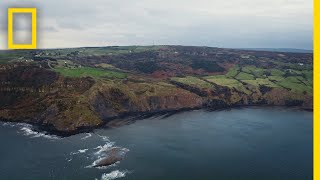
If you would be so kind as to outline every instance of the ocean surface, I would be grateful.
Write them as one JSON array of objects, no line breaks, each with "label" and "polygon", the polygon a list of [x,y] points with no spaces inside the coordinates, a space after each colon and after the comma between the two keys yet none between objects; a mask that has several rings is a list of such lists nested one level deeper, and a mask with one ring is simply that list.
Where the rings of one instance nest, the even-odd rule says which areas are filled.
[{"label": "ocean surface", "polygon": [[[203,110],[199,110],[180,113],[168,117],[162,116],[139,120],[132,124],[110,129],[98,129],[91,133],[84,133],[65,138],[48,135],[44,132],[33,131],[33,127],[26,124],[6,123],[0,122],[0,179],[9,180],[14,179],[25,180],[70,180],[74,179],[78,180],[145,179],[180,179],[241,180],[312,180],[313,146],[313,119],[312,112],[303,111],[285,108],[264,108],[240,108],[209,112]],[[119,147],[126,152],[124,159],[118,163],[107,167],[97,168],[92,167],[102,156],[102,151],[113,147]]]}]

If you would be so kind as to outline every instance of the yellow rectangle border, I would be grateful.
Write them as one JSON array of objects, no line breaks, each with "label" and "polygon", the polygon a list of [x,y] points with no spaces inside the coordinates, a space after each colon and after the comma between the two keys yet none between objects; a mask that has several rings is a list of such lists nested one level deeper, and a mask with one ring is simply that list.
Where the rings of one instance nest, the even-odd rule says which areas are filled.
[{"label": "yellow rectangle border", "polygon": [[[35,8],[8,8],[8,49],[36,49],[37,47],[37,9]],[[14,44],[13,39],[13,14],[15,13],[31,13],[32,17],[32,40],[31,44]]]},{"label": "yellow rectangle border", "polygon": [[319,37],[320,29],[319,25],[320,19],[320,0],[314,0],[314,32],[314,56],[313,60],[314,66],[314,89],[313,87],[314,93],[314,116],[313,120],[314,124],[314,128],[313,130],[314,136],[313,148],[314,146],[313,158],[314,162],[313,163],[313,179],[316,180],[320,180],[320,120],[320,93],[319,89],[320,77],[320,66],[319,62],[320,58],[320,42]]},{"label": "yellow rectangle border", "polygon": [[[37,12],[36,8],[8,8],[8,49],[36,49],[36,12]],[[313,157],[314,162],[313,163],[313,180],[320,180],[320,119],[319,121],[320,113],[320,93],[319,89],[320,79],[320,66],[318,61],[320,60],[320,38],[319,40],[320,26],[319,24],[320,20],[320,5],[319,0],[314,0],[314,59],[314,106],[314,140],[313,144],[314,148]],[[32,44],[13,44],[13,13],[32,13]]]}]

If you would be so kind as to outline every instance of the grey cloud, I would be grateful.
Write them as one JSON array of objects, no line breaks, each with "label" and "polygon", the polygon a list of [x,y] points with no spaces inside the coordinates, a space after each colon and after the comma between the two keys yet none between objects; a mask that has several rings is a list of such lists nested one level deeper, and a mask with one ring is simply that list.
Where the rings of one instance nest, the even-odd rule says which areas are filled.
[{"label": "grey cloud", "polygon": [[[201,45],[225,47],[282,47],[311,49],[313,38],[313,0],[307,0],[192,0],[89,0],[48,0],[44,1],[32,0],[27,1],[21,0],[0,1],[0,12],[6,12],[6,7],[20,6],[37,7],[39,13],[38,17],[40,36],[40,47],[50,48],[55,47],[82,46],[117,45],[127,45],[132,44],[145,45],[154,43],[161,44]],[[6,21],[3,17],[0,21],[0,26]],[[0,35],[6,32],[0,27]]]}]

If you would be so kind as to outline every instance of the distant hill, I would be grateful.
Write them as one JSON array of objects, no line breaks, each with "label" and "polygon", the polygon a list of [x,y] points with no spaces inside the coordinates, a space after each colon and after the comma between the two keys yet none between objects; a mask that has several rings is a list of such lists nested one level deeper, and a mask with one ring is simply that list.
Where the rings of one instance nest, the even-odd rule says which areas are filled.
[{"label": "distant hill", "polygon": [[246,50],[262,51],[277,52],[285,52],[300,53],[313,53],[313,50],[300,49],[288,48],[241,48],[239,49]]},{"label": "distant hill", "polygon": [[[97,127],[106,125],[115,126],[128,123],[136,117],[144,117],[166,113],[171,114],[178,111],[203,108],[208,110],[244,106],[297,106],[311,111],[313,107],[313,53],[276,52],[220,48],[214,47],[178,46],[163,46],[121,46],[35,50],[22,50],[0,51],[0,121],[10,121],[36,124],[42,129],[62,135],[69,135],[90,130]],[[121,123],[113,120],[123,120]]]}]

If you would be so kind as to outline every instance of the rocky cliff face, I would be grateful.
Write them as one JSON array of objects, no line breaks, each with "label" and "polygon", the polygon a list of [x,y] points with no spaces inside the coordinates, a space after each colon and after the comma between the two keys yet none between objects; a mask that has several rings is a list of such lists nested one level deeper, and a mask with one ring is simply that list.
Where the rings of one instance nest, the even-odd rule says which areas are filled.
[{"label": "rocky cliff face", "polygon": [[93,86],[94,80],[90,78],[81,78],[77,79],[60,77],[57,73],[37,67],[31,66],[10,65],[1,69],[0,78],[1,83],[0,94],[2,100],[0,108],[0,118],[7,121],[24,122],[32,123],[50,127],[54,130],[63,131],[73,131],[81,127],[99,125],[101,122],[90,109],[88,104],[79,100],[81,95]]},{"label": "rocky cliff face", "polygon": [[96,84],[96,86],[89,90],[89,102],[94,111],[98,113],[99,117],[102,119],[114,118],[120,115],[131,114],[136,114],[142,112],[146,113],[150,113],[164,111],[177,110],[181,109],[186,108],[190,109],[200,107],[202,106],[204,100],[199,96],[188,91],[181,89],[175,87],[169,84],[154,84],[148,87],[145,83],[124,83],[118,86],[110,82],[108,83],[100,83],[102,82]]},{"label": "rocky cliff face", "polygon": [[82,129],[100,126],[112,119],[129,115],[137,115],[140,113],[153,113],[186,109],[203,108],[212,108],[212,109],[243,105],[266,105],[299,106],[306,108],[312,109],[312,96],[305,94],[296,94],[282,88],[271,88],[260,86],[259,88],[247,86],[248,93],[239,92],[235,89],[213,84],[212,89],[201,89],[193,87],[189,87],[183,84],[171,82],[146,80],[141,82],[135,82],[130,80],[126,80],[82,78],[72,78],[64,77],[52,71],[32,65],[16,65],[2,65],[0,69],[0,119],[5,121],[26,122],[39,125],[48,129],[64,134],[74,133]]},{"label": "rocky cliff face", "polygon": [[56,73],[49,70],[31,66],[10,66],[1,69],[0,78],[1,83],[0,94],[1,99],[0,110],[0,118],[5,121],[26,122],[40,125],[55,131],[66,133],[72,133],[80,129],[94,127],[102,125],[106,121],[121,116],[132,114],[137,114],[140,112],[149,113],[200,107],[204,101],[199,96],[183,89],[179,89],[169,84],[156,84],[149,86],[145,83],[134,83],[130,82],[117,84],[120,82],[94,80],[91,78],[68,78],[60,76]]},{"label": "rocky cliff face", "polygon": [[254,105],[277,106],[298,106],[302,108],[311,110],[313,107],[312,96],[310,95],[299,93],[295,93],[291,91],[287,90],[283,88],[268,88],[268,90],[261,90],[266,87],[260,86],[260,88],[251,88],[253,89],[248,88],[251,92],[247,94],[240,92],[235,89],[225,89],[225,91],[220,91],[220,94],[213,93],[215,94],[207,101],[206,105],[211,108],[227,107],[234,106],[250,106]]}]

